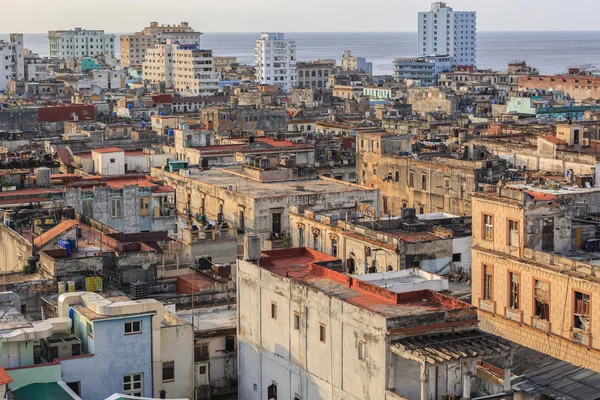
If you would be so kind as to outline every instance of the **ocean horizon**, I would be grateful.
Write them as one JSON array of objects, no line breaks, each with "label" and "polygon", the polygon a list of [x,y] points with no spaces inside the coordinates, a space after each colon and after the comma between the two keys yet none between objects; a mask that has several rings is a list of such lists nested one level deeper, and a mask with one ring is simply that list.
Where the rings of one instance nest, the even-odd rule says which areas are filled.
[{"label": "ocean horizon", "polygon": [[[525,61],[530,65],[539,68],[542,74],[554,74],[566,72],[567,68],[583,66],[590,67],[600,66],[600,31],[479,31],[477,41],[477,66],[482,69],[506,70],[508,63],[514,61]],[[327,58],[333,58],[340,61],[344,50],[351,50],[353,55],[364,57],[373,64],[374,74],[391,74],[393,70],[392,64],[393,58],[417,56],[417,32],[286,32],[286,36],[297,41],[297,61],[308,61]],[[254,64],[254,43],[261,33],[255,32],[204,32],[201,41],[202,48],[210,49],[218,56],[236,56],[241,64]],[[24,38],[25,46],[43,57],[48,55],[48,44],[47,33],[25,33]],[[116,56],[121,56],[117,39]],[[0,34],[0,40],[8,38],[9,34]],[[114,33],[118,36],[125,33]]]}]

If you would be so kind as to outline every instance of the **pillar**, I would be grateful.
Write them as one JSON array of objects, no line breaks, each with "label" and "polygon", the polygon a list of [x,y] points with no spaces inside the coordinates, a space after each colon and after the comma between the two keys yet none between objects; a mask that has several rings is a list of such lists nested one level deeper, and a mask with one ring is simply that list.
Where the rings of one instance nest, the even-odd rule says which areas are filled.
[{"label": "pillar", "polygon": [[462,400],[470,400],[471,398],[471,378],[472,374],[470,370],[467,362],[463,363],[463,395]]},{"label": "pillar", "polygon": [[429,398],[428,374],[428,368],[425,362],[421,365],[421,372],[420,376],[421,386],[421,400],[428,400]]}]

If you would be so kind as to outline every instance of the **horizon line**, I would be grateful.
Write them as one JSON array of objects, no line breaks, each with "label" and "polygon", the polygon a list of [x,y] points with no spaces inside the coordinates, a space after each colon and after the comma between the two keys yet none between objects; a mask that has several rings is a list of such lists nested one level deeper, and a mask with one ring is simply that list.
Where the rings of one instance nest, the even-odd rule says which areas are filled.
[{"label": "horizon line", "polygon": [[[256,34],[272,32],[291,34],[302,33],[312,33],[316,34],[323,33],[419,33],[416,30],[406,31],[380,30],[382,31],[371,30],[359,31],[361,30],[349,31],[282,31],[272,30],[270,31],[201,31],[198,33],[205,34],[221,33],[226,34]],[[600,29],[596,30],[478,30],[477,33],[595,33],[600,32]],[[50,31],[36,32],[27,32],[22,31],[18,32],[0,32],[0,35],[8,35],[12,33],[29,34],[46,34]],[[103,30],[109,34],[133,34],[137,32],[126,31],[120,32]],[[68,29],[52,29],[55,30],[70,30]],[[88,29],[92,31],[96,29]]]}]

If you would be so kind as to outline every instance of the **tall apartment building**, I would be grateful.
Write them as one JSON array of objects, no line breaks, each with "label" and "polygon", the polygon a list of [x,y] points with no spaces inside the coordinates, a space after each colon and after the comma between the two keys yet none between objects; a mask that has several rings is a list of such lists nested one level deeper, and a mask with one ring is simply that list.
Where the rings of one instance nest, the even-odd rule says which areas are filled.
[{"label": "tall apartment building", "polygon": [[141,32],[129,35],[122,35],[120,39],[120,43],[121,65],[125,67],[133,65],[142,65],[145,59],[146,51],[157,44],[165,43],[168,38],[174,43],[200,45],[201,32],[196,32],[190,27],[188,22],[182,22],[178,25],[159,25],[158,22],[151,22],[149,27],[144,28]]},{"label": "tall apartment building", "polygon": [[6,90],[9,82],[13,80],[21,81],[24,80],[24,66],[23,43],[23,34],[10,34],[10,38],[8,42],[4,41],[0,41],[0,90]]},{"label": "tall apartment building", "polygon": [[471,12],[455,11],[443,2],[436,2],[432,4],[431,12],[419,12],[418,31],[418,54],[423,57],[433,55],[448,55],[454,57],[454,64],[467,66],[476,65],[476,12]]},{"label": "tall apartment building", "polygon": [[345,50],[342,59],[342,69],[345,71],[350,71],[364,73],[371,75],[373,72],[373,66],[372,62],[367,62],[364,57],[357,57],[352,55],[350,50]]},{"label": "tall apartment building", "polygon": [[295,86],[296,78],[296,44],[295,40],[285,39],[284,33],[262,33],[260,39],[256,41],[255,55],[257,74],[257,80],[262,84],[272,84],[280,86],[283,91],[288,92]]},{"label": "tall apartment building", "polygon": [[157,44],[147,50],[146,60],[143,64],[143,74],[144,80],[152,84],[164,84],[166,89],[172,89],[181,96],[205,96],[217,93],[219,77],[214,70],[212,50],[199,49],[196,44],[174,44],[171,39],[167,39],[165,44]]},{"label": "tall apartment building", "polygon": [[81,28],[76,28],[73,30],[49,31],[48,40],[49,38],[49,52],[50,58],[66,60],[87,57],[94,57],[98,55],[102,55],[115,57],[115,34],[107,34],[102,30],[85,30]]}]

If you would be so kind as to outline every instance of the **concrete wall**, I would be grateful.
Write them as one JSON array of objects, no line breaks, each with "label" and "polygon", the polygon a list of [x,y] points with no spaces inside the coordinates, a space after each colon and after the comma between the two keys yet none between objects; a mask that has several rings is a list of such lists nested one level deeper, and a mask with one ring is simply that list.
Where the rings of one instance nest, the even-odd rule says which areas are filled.
[{"label": "concrete wall", "polygon": [[[61,361],[62,367],[62,380],[66,382],[81,382],[81,398],[92,400],[102,400],[114,393],[123,393],[122,382],[122,376],[126,374],[143,373],[143,397],[158,397],[158,393],[152,393],[152,343],[151,316],[138,316],[138,317],[98,320],[93,322],[94,335],[93,344],[93,356],[74,358]],[[142,320],[142,334],[124,335],[124,322]],[[75,325],[76,335],[85,342],[89,339],[85,333],[85,318],[76,312]]]},{"label": "concrete wall", "polygon": [[3,224],[0,224],[0,254],[3,254],[0,258],[0,272],[8,273],[13,272],[22,272],[28,257],[32,255],[33,245],[24,238],[7,226]]},{"label": "concrete wall", "polygon": [[170,398],[192,398],[192,368],[194,356],[193,348],[194,342],[194,333],[191,324],[167,312],[164,319],[168,322],[168,326],[161,326],[161,349],[163,362],[170,361],[174,361],[175,369],[175,381],[162,381],[162,389],[165,390]]},{"label": "concrete wall", "polygon": [[[238,265],[238,299],[239,315],[238,338],[239,398],[255,400],[267,398],[267,387],[275,381],[278,386],[278,396],[292,400],[296,394],[305,399],[381,399],[385,397],[386,375],[386,320],[380,316],[336,299],[317,291],[308,290],[304,287],[252,264],[240,261]],[[366,341],[366,360],[358,360],[358,345],[360,340]],[[320,323],[327,327],[325,344],[319,340]],[[294,329],[294,311],[300,314],[300,330]],[[277,303],[277,319],[271,318],[271,302]]]},{"label": "concrete wall", "polygon": [[15,389],[34,383],[53,383],[61,380],[61,364],[57,363],[50,364],[46,364],[28,367],[11,369],[7,369],[8,373],[13,380],[13,382],[9,384],[10,389]]}]

